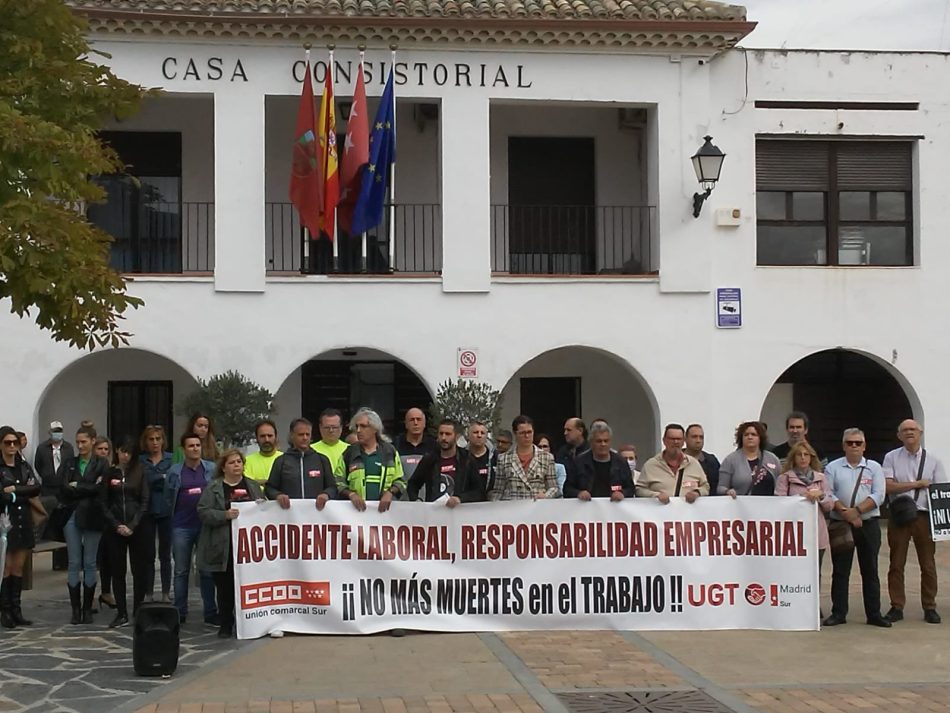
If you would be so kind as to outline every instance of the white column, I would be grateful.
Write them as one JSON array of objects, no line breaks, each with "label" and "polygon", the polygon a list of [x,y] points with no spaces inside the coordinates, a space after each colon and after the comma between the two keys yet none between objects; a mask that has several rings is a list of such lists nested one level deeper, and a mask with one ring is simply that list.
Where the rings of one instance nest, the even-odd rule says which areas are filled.
[{"label": "white column", "polygon": [[664,292],[708,292],[711,288],[712,249],[717,238],[714,217],[715,192],[706,203],[698,219],[692,216],[692,195],[701,190],[689,159],[703,143],[703,135],[709,130],[709,65],[699,65],[697,60],[684,58],[680,66],[680,84],[679,101],[673,106],[663,105],[659,107],[653,135],[658,147],[657,182],[651,189],[651,203],[658,205],[658,228],[660,289]]},{"label": "white column", "polygon": [[[239,91],[224,91],[215,94],[214,140],[215,195],[215,291],[262,292],[265,287],[264,175],[265,169],[264,133],[265,129],[264,96],[242,86]],[[288,135],[288,147],[292,138]]]},{"label": "white column", "polygon": [[443,258],[442,283],[444,292],[488,292],[491,284],[490,243],[489,99],[483,96],[470,97],[449,95],[443,100],[441,129],[442,223]]}]

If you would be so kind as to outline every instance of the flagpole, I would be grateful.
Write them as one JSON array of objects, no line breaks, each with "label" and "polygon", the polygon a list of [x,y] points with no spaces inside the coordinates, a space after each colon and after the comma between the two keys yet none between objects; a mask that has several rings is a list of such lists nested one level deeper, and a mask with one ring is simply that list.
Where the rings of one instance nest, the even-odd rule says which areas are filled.
[{"label": "flagpole", "polygon": [[[361,256],[360,269],[361,273],[367,273],[367,232],[363,231],[361,235]],[[360,77],[363,73],[365,50],[365,45],[360,45],[359,50],[360,59],[359,66]],[[364,112],[368,112],[368,105],[362,108]]]},{"label": "flagpole", "polygon": [[[340,265],[339,256],[339,247],[337,237],[336,211],[334,211],[334,220],[333,225],[325,226],[327,233],[332,245],[333,273],[339,272]],[[327,70],[330,75],[331,86],[333,82],[334,54],[335,44],[328,44],[329,56]],[[330,137],[328,136],[326,141],[330,142]],[[331,107],[328,111],[332,111]],[[326,171],[326,166],[323,170]]]},{"label": "flagpole", "polygon": [[[395,242],[395,161],[391,161],[389,169],[390,170],[389,183],[389,271],[394,273],[395,263],[395,256],[394,252]],[[392,135],[394,144],[397,136],[396,129],[396,110],[395,77],[394,73],[397,44],[391,44],[391,72],[394,80],[393,84],[392,99]]]},{"label": "flagpole", "polygon": [[[301,221],[303,229],[303,246],[301,272],[308,273],[310,269],[310,243],[311,235],[309,229],[303,226]],[[305,53],[305,71],[310,72],[310,57],[311,43],[304,43]]]}]

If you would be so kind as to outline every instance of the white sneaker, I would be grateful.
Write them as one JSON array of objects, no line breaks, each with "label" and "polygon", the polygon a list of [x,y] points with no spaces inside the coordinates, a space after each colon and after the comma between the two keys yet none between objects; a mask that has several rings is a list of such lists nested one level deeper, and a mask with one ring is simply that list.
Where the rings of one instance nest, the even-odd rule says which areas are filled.
[{"label": "white sneaker", "polygon": [[283,638],[284,636],[284,632],[280,630],[276,630],[269,633],[270,638]]}]

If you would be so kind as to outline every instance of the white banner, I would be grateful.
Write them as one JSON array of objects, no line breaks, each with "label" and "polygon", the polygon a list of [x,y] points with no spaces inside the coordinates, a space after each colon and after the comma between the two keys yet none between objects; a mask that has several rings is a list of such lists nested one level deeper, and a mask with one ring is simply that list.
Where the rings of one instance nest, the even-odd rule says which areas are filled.
[{"label": "white banner", "polygon": [[567,629],[666,630],[732,629],[818,630],[819,610],[816,506],[798,497],[704,497],[692,505],[678,499],[665,506],[653,500],[597,501],[558,500],[463,504],[453,510],[440,503],[396,503],[381,515],[372,502],[363,514],[347,502],[331,502],[319,513],[312,501],[292,501],[292,508],[282,511],[276,503],[236,503],[241,515],[232,523],[237,629],[240,638],[257,638],[275,630],[321,634],[367,634],[397,628],[436,631],[485,631]]}]

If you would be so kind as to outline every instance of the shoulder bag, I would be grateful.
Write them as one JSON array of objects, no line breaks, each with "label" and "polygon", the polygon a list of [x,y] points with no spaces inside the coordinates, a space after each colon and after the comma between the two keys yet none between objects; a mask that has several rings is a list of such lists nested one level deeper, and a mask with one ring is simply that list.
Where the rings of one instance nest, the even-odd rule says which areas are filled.
[{"label": "shoulder bag", "polygon": [[[889,501],[889,509],[890,519],[892,523],[898,526],[905,526],[910,524],[916,520],[918,511],[916,501],[920,488],[916,488],[913,492],[913,496],[902,494],[892,498]],[[924,449],[921,454],[917,475],[918,482],[922,477],[926,456],[926,450]]]},{"label": "shoulder bag", "polygon": [[[842,520],[830,520],[828,524],[829,542],[832,553],[842,553],[850,551],[854,549],[855,545],[853,537],[852,527],[849,522]],[[862,466],[859,471],[851,498],[849,508],[853,508],[864,470],[864,466]]]}]

